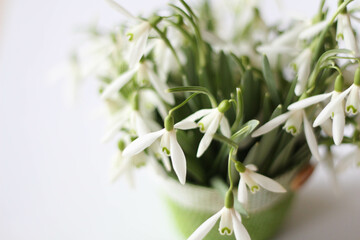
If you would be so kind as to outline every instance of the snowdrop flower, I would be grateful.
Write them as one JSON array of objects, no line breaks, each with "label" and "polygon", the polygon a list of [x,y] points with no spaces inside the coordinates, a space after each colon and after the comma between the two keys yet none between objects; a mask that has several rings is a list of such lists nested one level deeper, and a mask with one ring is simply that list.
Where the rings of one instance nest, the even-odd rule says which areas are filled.
[{"label": "snowdrop flower", "polygon": [[160,146],[163,154],[171,157],[172,163],[175,173],[176,173],[181,184],[185,184],[186,176],[186,161],[184,153],[181,148],[177,140],[176,135],[176,129],[185,130],[192,129],[198,126],[193,122],[184,120],[179,122],[174,125],[174,119],[170,114],[165,120],[165,128],[158,131],[149,133],[141,136],[132,142],[125,148],[123,153],[123,157],[130,157],[135,155],[141,152],[148,147],[154,143],[157,139],[161,137],[161,141]]},{"label": "snowdrop flower", "polygon": [[319,153],[317,141],[311,125],[306,117],[305,108],[322,101],[331,96],[331,92],[327,94],[321,95],[306,98],[289,106],[289,111],[274,118],[252,133],[252,137],[257,137],[267,133],[274,129],[285,122],[285,126],[283,128],[289,133],[295,136],[300,133],[301,126],[304,125],[304,131],[307,142],[310,150],[315,159],[319,161],[322,160]]},{"label": "snowdrop flower", "polygon": [[101,96],[103,100],[110,97],[116,93],[127,83],[133,78],[137,72],[137,80],[140,85],[144,85],[148,80],[162,99],[171,105],[175,103],[174,96],[170,93],[164,92],[169,88],[164,81],[160,79],[158,75],[154,72],[153,68],[153,64],[148,60],[144,60],[144,61],[138,64],[133,68],[124,73],[117,78],[109,85],[105,89]]},{"label": "snowdrop flower", "polygon": [[130,186],[134,187],[134,180],[133,173],[134,169],[138,168],[145,165],[147,160],[147,156],[143,153],[140,153],[136,155],[129,157],[123,157],[122,152],[125,146],[124,147],[124,142],[121,141],[119,144],[120,151],[113,157],[110,172],[110,181],[115,182],[120,176],[125,175],[127,178],[129,182]]},{"label": "snowdrop flower", "polygon": [[256,166],[251,164],[245,166],[241,165],[236,165],[238,171],[239,171],[240,175],[240,179],[238,187],[238,199],[240,203],[246,204],[248,200],[247,189],[246,185],[250,189],[251,193],[255,193],[260,190],[260,186],[265,189],[269,191],[278,193],[282,193],[286,192],[286,189],[277,182],[273,180],[272,179],[254,172],[258,170]]},{"label": "snowdrop flower", "polygon": [[358,114],[360,106],[360,68],[359,68],[355,71],[354,82],[352,89],[350,91],[349,96],[346,102],[345,110],[348,115],[351,116]]},{"label": "snowdrop flower", "polygon": [[161,21],[161,17],[156,17],[149,21],[145,21],[139,18],[134,16],[113,0],[106,0],[113,8],[117,10],[126,17],[136,23],[134,25],[127,33],[128,38],[129,37],[130,46],[129,47],[128,58],[129,68],[132,69],[140,60],[144,54],[148,38],[152,29],[152,26],[156,24]]},{"label": "snowdrop flower", "polygon": [[[140,107],[146,104],[139,104],[140,99],[146,102],[148,99],[141,99],[143,91],[142,91],[136,92],[132,98],[132,102],[130,103],[124,100],[118,103],[121,103],[121,107],[117,106],[117,102],[110,101],[113,99],[108,99],[107,102],[109,102],[110,108],[115,108],[113,113],[111,115],[111,121],[108,128],[101,141],[103,143],[107,142],[113,138],[122,129],[126,129],[128,134],[134,134],[138,136],[144,135],[148,133],[152,130],[156,130],[160,129],[160,128],[157,122],[153,120],[153,112],[145,111],[147,110]],[[157,99],[153,97],[152,100]],[[114,104],[116,106],[110,106]]]},{"label": "snowdrop flower", "polygon": [[234,231],[235,239],[238,240],[249,240],[251,239],[246,229],[243,225],[241,221],[241,217],[239,213],[233,208],[233,195],[231,190],[230,195],[228,191],[225,202],[225,206],[202,224],[198,228],[187,240],[200,240],[204,238],[210,231],[214,226],[220,218],[219,230],[220,235],[231,235]]},{"label": "snowdrop flower", "polygon": [[322,124],[331,117],[333,120],[332,130],[333,134],[334,143],[337,145],[341,144],[344,135],[345,119],[345,111],[344,107],[345,103],[344,100],[347,95],[351,92],[355,85],[355,84],[351,85],[348,89],[343,92],[342,91],[343,86],[344,82],[342,75],[339,75],[335,82],[335,89],[333,92],[324,94],[318,95],[318,98],[322,96],[327,98],[331,96],[331,99],[329,103],[320,113],[314,121],[313,126],[316,127]]},{"label": "snowdrop flower", "polygon": [[202,156],[212,142],[213,136],[219,127],[220,125],[220,130],[223,135],[230,138],[231,133],[230,126],[228,121],[224,114],[230,107],[230,102],[227,100],[223,100],[217,108],[199,110],[188,117],[184,120],[193,122],[199,119],[201,119],[197,124],[201,132],[205,133],[203,137],[200,142],[197,153],[198,158]]},{"label": "snowdrop flower", "polygon": [[311,48],[306,48],[306,49],[302,51],[298,57],[294,60],[294,66],[297,71],[297,83],[295,89],[295,93],[298,97],[299,96],[303,93],[306,88],[307,83],[310,73],[311,63],[312,57],[312,53],[310,49]]},{"label": "snowdrop flower", "polygon": [[171,72],[175,71],[177,69],[177,65],[176,60],[173,54],[169,48],[166,44],[163,39],[157,39],[154,48],[154,59],[158,68],[159,74],[163,75],[162,76],[161,79],[166,82],[167,76],[170,72]]},{"label": "snowdrop flower", "polygon": [[358,47],[356,38],[354,34],[353,29],[351,25],[349,14],[345,13],[342,13],[338,15],[337,29],[336,36],[337,40],[343,40],[345,48],[353,51],[355,55],[355,56],[359,56],[359,49]]}]

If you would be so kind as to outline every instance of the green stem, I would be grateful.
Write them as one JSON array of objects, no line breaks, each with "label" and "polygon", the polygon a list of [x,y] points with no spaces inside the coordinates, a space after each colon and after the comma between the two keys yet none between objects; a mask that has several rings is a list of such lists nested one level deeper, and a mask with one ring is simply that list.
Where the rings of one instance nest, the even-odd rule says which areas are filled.
[{"label": "green stem", "polygon": [[231,172],[231,171],[232,153],[233,155],[234,148],[231,148],[229,153],[228,164],[228,177],[230,186],[229,187],[229,191],[232,191],[233,189],[233,184],[234,186]]},{"label": "green stem", "polygon": [[182,87],[177,87],[168,89],[169,94],[170,93],[181,92],[192,92],[201,93],[207,95],[210,101],[213,108],[217,107],[218,105],[216,100],[214,96],[209,92],[207,88],[199,86],[186,86]]},{"label": "green stem", "polygon": [[194,97],[200,93],[193,93],[193,94],[188,97],[188,98],[178,105],[173,108],[169,111],[169,115],[172,115],[172,113],[183,106],[188,102]]},{"label": "green stem", "polygon": [[238,149],[238,144],[234,141],[233,140],[222,135],[216,134],[214,134],[213,137],[215,140],[223,142],[227,144],[233,148]]}]

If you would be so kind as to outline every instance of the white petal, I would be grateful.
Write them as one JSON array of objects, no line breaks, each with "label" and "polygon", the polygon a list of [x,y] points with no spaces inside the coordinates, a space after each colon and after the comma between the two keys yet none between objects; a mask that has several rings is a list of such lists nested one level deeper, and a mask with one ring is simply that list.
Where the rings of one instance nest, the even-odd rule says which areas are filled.
[{"label": "white petal", "polygon": [[144,135],[150,132],[148,127],[145,122],[143,118],[138,111],[134,111],[133,113],[134,117],[134,121],[136,133],[139,137]]},{"label": "white petal", "polygon": [[321,160],[320,154],[319,153],[317,141],[315,135],[311,126],[304,113],[304,118],[303,116],[304,122],[304,129],[305,135],[310,151],[315,159],[319,161]]},{"label": "white petal", "polygon": [[221,118],[221,116],[219,113],[212,122],[207,130],[204,135],[199,144],[198,150],[196,155],[198,158],[202,156],[203,154],[207,149],[211,143],[213,138],[213,136],[217,130],[219,126]]},{"label": "white petal", "polygon": [[343,39],[344,35],[344,19],[345,15],[343,14],[339,14],[338,16],[336,32],[336,40],[338,40]]},{"label": "white petal", "polygon": [[106,0],[110,6],[117,10],[118,11],[126,17],[130,19],[138,21],[139,20],[138,18],[134,16],[119,4],[116,2],[112,0]]},{"label": "white petal", "polygon": [[136,139],[132,142],[124,149],[123,153],[123,157],[130,157],[135,155],[139,153],[148,147],[157,139],[162,135],[164,134],[166,130],[164,129],[144,135]]},{"label": "white petal", "polygon": [[288,110],[297,110],[306,108],[312,105],[323,101],[330,97],[331,97],[332,93],[331,91],[331,93],[327,93],[314,96],[301,100],[290,105],[289,104]]},{"label": "white petal", "polygon": [[304,27],[304,25],[298,25],[296,26],[288,31],[287,31],[278,37],[272,43],[278,46],[291,45],[297,42],[299,34],[303,31]]},{"label": "white petal", "polygon": [[185,120],[188,121],[195,121],[205,116],[206,115],[210,114],[211,112],[215,110],[216,109],[202,109],[198,111],[185,118],[183,121]]},{"label": "white petal", "polygon": [[185,184],[186,180],[186,159],[183,151],[176,138],[176,134],[175,130],[174,130],[170,132],[170,151],[172,163],[175,173],[176,173],[181,184]]},{"label": "white petal", "polygon": [[171,171],[171,166],[170,162],[169,157],[165,156],[167,155],[161,154],[161,159],[164,165],[165,169],[169,172]]},{"label": "white petal", "polygon": [[140,100],[141,98],[143,102],[148,102],[155,106],[159,112],[159,113],[163,119],[165,119],[168,113],[165,105],[163,102],[155,92],[151,89],[144,89],[140,91],[141,97],[140,95]]},{"label": "white petal", "polygon": [[148,73],[149,79],[152,85],[160,96],[163,99],[168,103],[172,105],[176,102],[172,93],[165,92],[168,88],[168,86],[162,81],[159,78],[153,71],[152,69],[148,68]]},{"label": "white petal", "polygon": [[345,117],[344,110],[342,106],[338,106],[338,109],[335,111],[333,119],[333,136],[334,142],[336,145],[340,145],[342,141],[344,134],[345,121]]},{"label": "white petal", "polygon": [[220,220],[219,229],[218,229],[220,234],[223,235],[231,235],[233,231],[232,213],[231,209],[224,207],[222,213]]},{"label": "white petal", "polygon": [[288,119],[293,112],[291,111],[286,113],[285,113],[278,116],[268,122],[252,133],[252,137],[257,137],[264,134],[269,132],[283,123]]},{"label": "white petal", "polygon": [[135,68],[131,69],[124,73],[113,81],[109,86],[107,86],[103,93],[102,92],[101,98],[104,99],[111,97],[111,95],[112,95],[121,89],[126,83],[130,81],[133,76],[134,76],[138,69],[138,67],[133,67]]},{"label": "white petal", "polygon": [[[105,143],[109,141],[119,133],[120,133],[120,129],[124,126],[124,122],[126,121],[119,121],[107,131],[106,132],[103,136],[101,140],[102,143]],[[126,118],[125,120],[127,120]]]},{"label": "white petal", "polygon": [[258,171],[258,167],[256,165],[252,164],[249,164],[245,166],[246,168],[252,171]]},{"label": "white petal", "polygon": [[229,123],[226,117],[224,116],[223,116],[220,123],[220,130],[222,134],[226,137],[230,138],[231,134],[231,131]]},{"label": "white petal", "polygon": [[202,240],[209,232],[214,226],[220,217],[222,213],[223,209],[220,210],[220,211],[215,214],[198,227],[197,230],[186,240]]},{"label": "white petal", "polygon": [[341,103],[341,102],[349,93],[353,87],[355,85],[353,85],[340,94],[327,105],[321,112],[314,121],[313,126],[316,127],[323,123],[324,122],[330,117],[332,112],[333,112],[337,105]]},{"label": "white petal", "polygon": [[246,184],[244,180],[242,179],[244,178],[240,178],[238,189],[238,201],[243,204],[246,205],[248,201],[248,197]]},{"label": "white petal", "polygon": [[150,29],[149,29],[138,37],[138,39],[134,40],[131,45],[128,53],[128,57],[129,67],[130,69],[134,67],[139,62],[143,55],[145,50],[147,41],[150,31]]},{"label": "white petal", "polygon": [[333,136],[332,129],[332,121],[333,120],[329,119],[327,120],[322,124],[320,126],[323,131],[324,131],[326,135],[331,137]]},{"label": "white petal", "polygon": [[167,156],[170,156],[171,151],[170,150],[171,146],[170,145],[170,132],[166,131],[165,131],[161,138],[160,145],[162,153]]},{"label": "white petal", "polygon": [[113,157],[110,172],[110,179],[113,184],[126,170],[129,166],[129,159],[124,159],[121,154],[121,152],[119,152],[116,154],[117,155]]},{"label": "white petal", "polygon": [[328,22],[329,21],[326,20],[319,22],[313,25],[300,33],[299,38],[300,39],[305,40],[303,39],[308,39],[312,38],[318,34],[327,26]]},{"label": "white petal", "polygon": [[251,178],[263,188],[267,190],[272,192],[276,192],[281,193],[286,192],[286,190],[284,187],[274,180],[263,175],[253,172],[252,172],[249,174]]},{"label": "white petal", "polygon": [[354,85],[354,86],[350,92],[349,96],[346,102],[346,107],[345,109],[347,114],[351,116],[355,115],[358,113],[360,106],[360,100],[359,95],[360,91],[360,87],[356,85]]},{"label": "white petal", "polygon": [[186,120],[183,120],[179,122],[174,125],[175,130],[176,129],[185,130],[197,128],[198,126],[195,122]]},{"label": "white petal", "polygon": [[199,127],[200,132],[205,133],[213,121],[213,120],[219,116],[223,116],[217,109],[213,109],[215,110],[211,112],[211,113],[205,116],[197,123]]},{"label": "white petal", "polygon": [[301,63],[299,63],[299,67],[297,77],[298,78],[297,83],[295,89],[295,93],[297,96],[301,95],[304,91],[306,87],[307,83],[310,73],[310,68],[312,52],[311,51],[308,47],[307,49],[305,49],[301,55],[303,55],[302,58],[303,58]]},{"label": "white petal", "polygon": [[262,45],[257,47],[256,50],[259,52],[263,54],[269,55],[274,54],[279,54],[290,53],[294,52],[294,49],[295,48],[284,45],[280,45],[266,44],[267,45]]},{"label": "white petal", "polygon": [[294,111],[294,112],[288,119],[285,124],[283,128],[286,132],[290,133],[294,136],[295,136],[300,133],[302,124],[302,117],[303,111],[301,110],[296,110],[298,111]]},{"label": "white petal", "polygon": [[345,47],[348,49],[352,50],[354,53],[357,57],[359,52],[356,40],[352,29],[347,27],[347,28],[344,29],[344,37]]},{"label": "white petal", "polygon": [[234,213],[233,215],[232,213],[232,217],[234,229],[234,233],[236,240],[251,240],[250,236],[248,232],[241,222],[241,219],[239,214]]}]

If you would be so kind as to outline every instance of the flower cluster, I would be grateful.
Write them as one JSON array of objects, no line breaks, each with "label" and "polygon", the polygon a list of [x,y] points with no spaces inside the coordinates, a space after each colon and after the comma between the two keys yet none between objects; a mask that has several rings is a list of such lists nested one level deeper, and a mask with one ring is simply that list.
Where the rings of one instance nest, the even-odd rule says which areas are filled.
[{"label": "flower cluster", "polygon": [[[260,1],[243,0],[239,1],[228,0],[221,4],[206,1],[195,9],[182,0],[177,5],[169,3],[170,9],[164,16],[154,12],[150,17],[134,16],[113,0],[105,0],[116,10],[128,20],[109,33],[97,30],[92,33],[91,50],[77,57],[78,61],[72,64],[72,71],[79,79],[91,75],[100,80],[100,93],[110,122],[102,142],[117,140],[118,150],[112,165],[112,181],[123,175],[131,177],[134,169],[148,165],[161,169],[170,177],[177,178],[181,184],[190,183],[210,187],[213,178],[219,178],[229,186],[225,199],[224,207],[200,226],[188,239],[203,239],[220,218],[219,234],[225,235],[234,234],[236,239],[251,239],[242,223],[240,214],[234,209],[234,201],[246,208],[249,201],[249,195],[261,191],[284,193],[290,190],[291,183],[279,183],[273,179],[310,163],[311,156],[319,162],[325,161],[318,149],[318,145],[332,146],[348,143],[360,146],[360,122],[358,116],[360,105],[360,74],[358,41],[351,22],[357,9],[350,9],[350,0],[344,1],[340,0],[334,13],[328,14],[323,1],[314,19],[293,20],[287,29],[279,31],[280,27],[268,26],[262,17]],[[352,127],[351,134],[344,135],[346,125]],[[255,130],[260,121],[265,124]],[[239,180],[236,193],[234,183]],[[348,163],[337,167],[342,170]],[[237,176],[232,176],[232,171],[237,171]],[[283,124],[283,131],[278,127]]]}]

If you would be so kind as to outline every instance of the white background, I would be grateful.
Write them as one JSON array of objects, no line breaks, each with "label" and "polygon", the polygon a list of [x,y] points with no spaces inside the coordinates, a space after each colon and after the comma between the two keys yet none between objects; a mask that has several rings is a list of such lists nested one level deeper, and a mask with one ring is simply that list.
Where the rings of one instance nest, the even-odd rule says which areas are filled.
[{"label": "white background", "polygon": [[[0,12],[0,239],[9,240],[31,240],[120,239],[135,240],[140,239],[159,240],[178,239],[176,232],[149,176],[143,171],[139,172],[136,179],[137,188],[132,191],[124,180],[111,185],[108,180],[108,170],[110,159],[115,150],[115,145],[101,145],[99,140],[104,130],[104,119],[93,117],[100,104],[97,95],[95,82],[85,83],[76,104],[71,106],[64,99],[65,82],[51,83],[47,78],[49,69],[66,58],[69,51],[74,45],[76,29],[96,19],[110,27],[122,18],[101,0],[54,1],[36,0],[12,0],[5,3]],[[339,179],[342,193],[335,196],[331,190],[332,186],[320,169],[316,171],[312,178],[300,192],[294,207],[281,232],[275,239],[283,240],[324,239],[360,239],[360,170],[349,171]],[[150,6],[158,6],[167,1],[149,1],[133,0],[121,2],[132,12],[148,12]],[[314,7],[313,1],[288,1],[288,6],[292,11],[309,16],[316,9],[307,7],[306,3]],[[267,16],[274,17],[279,13],[267,0]]]}]

